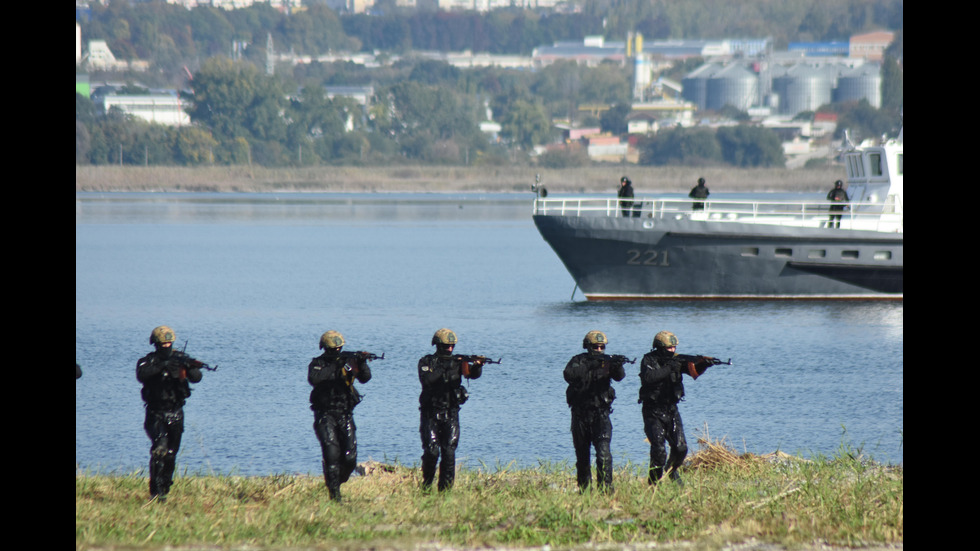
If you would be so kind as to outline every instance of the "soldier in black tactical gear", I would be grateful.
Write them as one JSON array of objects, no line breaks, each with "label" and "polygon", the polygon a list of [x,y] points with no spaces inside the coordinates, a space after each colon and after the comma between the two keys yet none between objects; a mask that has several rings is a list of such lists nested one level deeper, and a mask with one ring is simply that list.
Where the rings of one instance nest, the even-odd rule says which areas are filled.
[{"label": "soldier in black tactical gear", "polygon": [[846,203],[850,201],[850,198],[843,186],[843,181],[837,180],[834,188],[827,194],[827,200],[832,202],[830,209],[830,221],[827,227],[840,228],[842,212],[847,209]]},{"label": "soldier in black tactical gear", "polygon": [[325,350],[320,356],[313,358],[308,367],[308,381],[313,387],[310,396],[311,409],[314,413],[314,430],[321,447],[324,477],[331,499],[341,501],[340,485],[348,480],[356,466],[357,456],[356,428],[353,417],[353,409],[361,400],[361,395],[354,387],[353,382],[367,383],[372,377],[368,361],[370,354],[365,352],[341,353],[345,342],[342,335],[336,331],[328,331],[320,337],[320,349]]},{"label": "soldier in black tactical gear", "polygon": [[617,196],[619,200],[621,211],[623,217],[630,217],[634,202],[634,192],[631,181],[628,177],[623,176],[620,181],[621,186],[617,192]]},{"label": "soldier in black tactical gear", "polygon": [[439,469],[438,489],[442,491],[452,488],[455,476],[455,453],[460,435],[459,408],[468,399],[468,393],[462,385],[462,379],[478,379],[482,374],[484,360],[478,359],[470,362],[452,353],[458,341],[454,331],[444,328],[437,330],[432,339],[432,344],[437,347],[436,353],[423,356],[418,363],[418,372],[422,388],[420,396],[420,433],[423,451],[421,460],[422,472],[422,489],[429,489],[435,477],[437,462]]},{"label": "soldier in black tactical gear", "polygon": [[[711,192],[708,189],[704,178],[699,178],[696,185],[689,193],[689,198],[698,199],[707,199]],[[692,205],[692,210],[704,210],[705,205],[703,201],[695,201]]]},{"label": "soldier in black tactical gear", "polygon": [[583,340],[583,347],[588,351],[574,356],[567,364],[564,370],[564,378],[568,384],[566,400],[571,409],[571,429],[576,457],[577,482],[581,491],[587,489],[591,482],[591,449],[594,445],[596,453],[597,487],[611,492],[613,467],[610,447],[612,432],[610,416],[612,410],[611,405],[615,398],[615,392],[611,385],[611,380],[620,381],[625,377],[624,365],[625,356],[606,356],[605,349],[608,342],[605,334],[599,331],[590,331]]},{"label": "soldier in black tactical gear", "polygon": [[[665,467],[671,479],[679,483],[680,476],[677,470],[683,463],[688,451],[681,418],[677,405],[684,398],[683,374],[697,379],[713,362],[714,358],[703,356],[680,356],[675,353],[678,341],[675,335],[667,331],[661,331],[654,338],[653,349],[642,358],[639,376],[641,381],[638,401],[642,404],[642,412],[645,433],[651,445],[649,475],[649,481],[652,485],[662,479]],[[664,446],[665,440],[669,446],[670,452],[669,458]]]},{"label": "soldier in black tactical gear", "polygon": [[174,350],[175,332],[167,326],[159,326],[152,331],[149,341],[156,350],[140,359],[136,367],[136,377],[143,385],[141,394],[146,406],[144,428],[151,442],[149,473],[149,486],[151,499],[165,501],[170,489],[175,469],[175,459],[180,447],[184,417],[182,408],[191,393],[189,383],[196,383],[202,380],[201,369],[208,366],[181,351]]}]

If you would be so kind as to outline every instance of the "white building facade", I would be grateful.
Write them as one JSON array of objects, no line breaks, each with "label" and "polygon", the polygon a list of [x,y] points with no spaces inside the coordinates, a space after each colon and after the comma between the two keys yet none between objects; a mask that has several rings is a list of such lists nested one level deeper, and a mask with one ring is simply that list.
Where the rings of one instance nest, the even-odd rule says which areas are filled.
[{"label": "white building facade", "polygon": [[179,97],[167,94],[125,95],[117,95],[111,94],[104,97],[104,108],[107,113],[114,106],[125,113],[130,114],[150,122],[172,126],[190,125],[190,117],[185,111]]}]

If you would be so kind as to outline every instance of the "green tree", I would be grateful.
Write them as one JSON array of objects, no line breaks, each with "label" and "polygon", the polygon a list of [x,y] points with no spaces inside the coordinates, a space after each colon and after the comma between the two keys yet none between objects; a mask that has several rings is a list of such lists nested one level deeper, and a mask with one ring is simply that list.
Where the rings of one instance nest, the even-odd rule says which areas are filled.
[{"label": "green tree", "polygon": [[140,119],[132,120],[133,126],[132,141],[126,148],[125,163],[139,165],[170,165],[175,163],[174,154],[174,145],[176,133],[174,128],[156,123],[150,123]]},{"label": "green tree", "polygon": [[89,156],[92,144],[92,138],[88,127],[77,119],[76,120],[76,164],[87,164],[91,161]]},{"label": "green tree", "polygon": [[721,149],[713,130],[704,128],[687,129],[683,128],[674,128],[661,131],[653,137],[647,140],[641,148],[640,164],[661,166],[668,165],[707,166],[719,164],[722,160]]},{"label": "green tree", "polygon": [[235,30],[224,16],[224,11],[210,6],[198,5],[192,9],[188,21],[191,34],[197,45],[197,50],[204,55],[210,56],[227,55],[231,48],[232,41],[235,37]]},{"label": "green tree", "polygon": [[457,68],[443,61],[429,60],[423,60],[416,64],[409,75],[409,80],[432,85],[442,84],[454,87],[459,82],[461,75],[461,71]]},{"label": "green tree", "polygon": [[124,164],[129,153],[128,148],[134,140],[135,126],[133,117],[124,113],[117,108],[113,107],[99,121],[98,125],[93,128],[90,152],[90,158],[94,164]]},{"label": "green tree", "polygon": [[628,131],[628,123],[627,118],[632,108],[630,103],[617,103],[611,108],[603,112],[600,117],[600,127],[603,132],[609,132],[616,135],[626,134]]},{"label": "green tree", "polygon": [[882,75],[882,109],[896,114],[900,113],[903,107],[904,99],[904,77],[902,68],[894,57],[886,55],[883,61],[881,73]]},{"label": "green tree", "polygon": [[518,100],[511,105],[504,115],[501,125],[501,135],[515,145],[526,150],[532,149],[534,145],[546,142],[551,132],[551,127],[549,119],[540,105],[522,100]]},{"label": "green tree", "polygon": [[603,63],[595,67],[578,67],[580,82],[577,101],[585,103],[618,104],[616,103],[628,104],[631,100],[631,75],[620,66],[609,63]]},{"label": "green tree", "polygon": [[213,160],[215,147],[218,145],[216,140],[206,131],[200,128],[190,126],[181,128],[176,132],[175,145],[175,159],[182,165],[199,165],[210,164]]},{"label": "green tree", "polygon": [[834,137],[839,139],[843,137],[845,130],[849,131],[850,137],[856,142],[869,138],[877,138],[884,135],[895,136],[903,123],[897,113],[876,109],[863,99],[859,101],[840,104],[835,104],[821,107],[819,111],[832,111],[838,114],[837,128]]},{"label": "green tree", "polygon": [[247,109],[254,99],[254,82],[257,77],[257,72],[253,66],[235,62],[223,57],[207,59],[194,75],[192,86],[191,105],[188,112],[193,122],[208,127],[219,140],[225,140],[247,135],[244,124]]},{"label": "green tree", "polygon": [[781,141],[776,133],[770,129],[759,127],[743,125],[731,127],[724,127],[717,130],[717,139],[720,145],[721,154],[726,163],[739,167],[771,167],[784,166],[786,161],[782,148]]},{"label": "green tree", "polygon": [[241,137],[264,141],[284,140],[286,136],[286,123],[282,116],[286,106],[285,96],[278,81],[259,72],[253,65],[243,62],[234,62],[222,56],[206,60],[194,75],[192,84],[191,105],[188,109],[192,121],[210,129],[216,140],[226,141]]},{"label": "green tree", "polygon": [[[406,157],[423,159],[432,156],[433,143],[451,140],[458,144],[469,144],[478,143],[479,131],[476,123],[478,110],[475,101],[460,94],[448,86],[432,86],[413,81],[404,81],[382,90],[378,95],[371,111],[372,122],[377,130],[397,141]],[[444,158],[447,147],[444,143],[436,157]]]}]

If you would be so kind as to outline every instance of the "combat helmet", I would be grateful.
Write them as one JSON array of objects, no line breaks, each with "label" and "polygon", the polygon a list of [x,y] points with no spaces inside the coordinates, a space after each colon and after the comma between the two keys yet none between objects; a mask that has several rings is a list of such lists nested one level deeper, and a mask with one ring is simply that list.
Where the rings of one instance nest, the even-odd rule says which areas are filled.
[{"label": "combat helmet", "polygon": [[332,330],[326,332],[321,336],[319,345],[320,349],[330,349],[343,347],[345,343],[343,336],[339,332]]},{"label": "combat helmet", "polygon": [[653,348],[658,348],[665,349],[672,346],[674,347],[678,346],[679,342],[676,336],[672,333],[668,331],[661,331],[654,336]]},{"label": "combat helmet", "polygon": [[606,336],[603,332],[596,330],[592,330],[587,333],[583,340],[583,348],[587,349],[591,349],[593,345],[597,344],[608,345],[608,340]]},{"label": "combat helmet", "polygon": [[435,332],[432,338],[431,345],[456,345],[458,341],[456,334],[451,330],[447,328],[441,328]]},{"label": "combat helmet", "polygon": [[169,326],[161,325],[152,330],[149,340],[149,343],[153,345],[168,343],[172,343],[176,341],[175,333]]},{"label": "combat helmet", "polygon": [[699,177],[697,181],[698,185],[703,185],[706,183],[704,178],[703,177]]}]

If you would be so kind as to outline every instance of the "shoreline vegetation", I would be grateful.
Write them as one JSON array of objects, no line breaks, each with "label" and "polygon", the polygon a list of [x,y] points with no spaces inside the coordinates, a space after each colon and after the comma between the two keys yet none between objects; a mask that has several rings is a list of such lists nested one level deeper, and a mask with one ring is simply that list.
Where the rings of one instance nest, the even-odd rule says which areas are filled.
[{"label": "shoreline vegetation", "polygon": [[155,167],[100,165],[76,165],[76,192],[344,192],[348,193],[423,192],[441,193],[456,192],[529,192],[537,173],[542,177],[540,183],[551,193],[616,193],[621,175],[629,176],[638,196],[662,193],[686,193],[704,176],[712,193],[751,192],[817,192],[831,189],[835,180],[844,178],[844,167],[836,166],[807,169],[738,169],[730,167],[657,167],[630,165],[593,166],[568,169],[547,169],[531,167],[455,167],[423,166],[271,168],[257,166]]},{"label": "shoreline vegetation", "polygon": [[698,438],[700,449],[685,461],[682,486],[666,480],[653,487],[647,483],[644,466],[619,464],[614,475],[615,492],[577,491],[573,466],[564,462],[523,469],[512,464],[459,469],[454,489],[446,493],[420,491],[418,468],[372,462],[361,463],[358,475],[342,486],[343,503],[331,502],[321,476],[284,474],[255,477],[207,474],[178,476],[167,502],[149,501],[145,473],[109,475],[76,472],[76,549],[248,549],[263,550],[366,549],[404,551],[459,549],[466,550],[652,549],[757,550],[903,549],[904,535],[904,466],[879,464],[844,446],[832,457],[803,458],[778,452],[764,455],[738,454],[724,442]]}]

